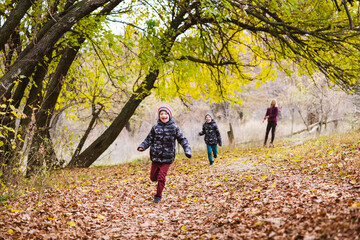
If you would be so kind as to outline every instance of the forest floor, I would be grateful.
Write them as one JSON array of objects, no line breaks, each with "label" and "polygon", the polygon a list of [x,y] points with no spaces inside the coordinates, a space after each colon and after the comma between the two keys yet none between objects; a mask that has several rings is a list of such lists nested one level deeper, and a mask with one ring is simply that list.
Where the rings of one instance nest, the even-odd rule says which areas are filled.
[{"label": "forest floor", "polygon": [[360,133],[339,136],[325,137],[307,141],[299,145],[291,146],[291,142],[282,142],[274,148],[230,149],[220,148],[219,156],[214,165],[209,167],[206,155],[195,156],[191,159],[177,157],[175,163],[171,165],[161,203],[153,203],[156,184],[149,181],[150,161],[86,169],[62,170],[54,173],[37,187],[26,190],[17,196],[0,202],[0,239],[307,239],[360,239]]}]

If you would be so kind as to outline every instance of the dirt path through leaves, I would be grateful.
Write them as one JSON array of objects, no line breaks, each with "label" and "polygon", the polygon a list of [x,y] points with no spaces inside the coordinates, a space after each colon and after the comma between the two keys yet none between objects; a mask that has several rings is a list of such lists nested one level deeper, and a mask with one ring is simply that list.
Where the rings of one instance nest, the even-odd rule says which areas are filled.
[{"label": "dirt path through leaves", "polygon": [[355,137],[324,138],[291,148],[258,149],[242,150],[237,149],[227,150],[222,149],[219,157],[214,166],[209,166],[205,155],[188,160],[178,158],[170,169],[162,201],[158,205],[152,202],[156,185],[149,180],[150,163],[134,163],[108,167],[62,171],[54,174],[50,187],[40,192],[35,189],[30,189],[17,198],[2,202],[0,220],[0,236],[4,239],[232,239],[359,239],[360,233],[359,148]]}]

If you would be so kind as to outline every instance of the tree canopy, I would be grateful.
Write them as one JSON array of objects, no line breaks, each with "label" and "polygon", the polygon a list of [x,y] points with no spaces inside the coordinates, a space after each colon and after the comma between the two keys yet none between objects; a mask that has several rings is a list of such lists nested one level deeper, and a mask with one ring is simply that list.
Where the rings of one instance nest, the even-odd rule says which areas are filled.
[{"label": "tree canopy", "polygon": [[[1,109],[1,158],[5,166],[15,166],[26,154],[29,174],[44,166],[48,168],[57,162],[49,132],[57,113],[71,104],[82,104],[86,107],[98,105],[110,109],[113,105],[107,101],[116,91],[121,108],[105,132],[85,149],[76,153],[68,166],[88,167],[111,145],[143,100],[152,92],[164,100],[179,96],[185,102],[198,98],[241,103],[238,95],[243,85],[254,81],[259,87],[263,82],[275,79],[277,68],[291,74],[291,65],[295,64],[300,74],[312,75],[320,71],[327,79],[329,85],[337,85],[349,92],[357,90],[359,73],[358,65],[359,53],[359,1],[287,1],[263,0],[259,1],[221,0],[157,0],[151,1],[95,0],[67,1],[61,0],[39,1],[6,1],[0,4],[0,52],[2,61],[0,81]],[[107,26],[111,22],[122,26],[121,33],[115,33]],[[29,152],[23,151],[24,139],[30,147]],[[40,158],[37,154],[40,150],[45,152]]]}]

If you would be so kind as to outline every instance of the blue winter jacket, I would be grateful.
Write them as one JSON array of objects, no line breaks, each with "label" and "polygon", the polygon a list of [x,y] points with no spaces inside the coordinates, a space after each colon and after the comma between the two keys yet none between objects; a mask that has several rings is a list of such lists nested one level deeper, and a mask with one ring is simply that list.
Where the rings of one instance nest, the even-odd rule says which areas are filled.
[{"label": "blue winter jacket", "polygon": [[144,141],[139,145],[138,149],[141,148],[146,149],[150,146],[150,157],[151,161],[161,163],[173,163],[175,158],[176,150],[176,139],[183,148],[186,156],[191,159],[191,150],[190,145],[187,140],[183,135],[179,127],[175,123],[172,117],[168,122],[164,123],[159,119],[156,125],[153,126],[150,132]]},{"label": "blue winter jacket", "polygon": [[203,125],[202,131],[200,132],[199,133],[200,136],[205,134],[204,140],[206,144],[211,145],[217,145],[222,146],[222,141],[219,129],[213,118],[210,123],[205,122]]}]

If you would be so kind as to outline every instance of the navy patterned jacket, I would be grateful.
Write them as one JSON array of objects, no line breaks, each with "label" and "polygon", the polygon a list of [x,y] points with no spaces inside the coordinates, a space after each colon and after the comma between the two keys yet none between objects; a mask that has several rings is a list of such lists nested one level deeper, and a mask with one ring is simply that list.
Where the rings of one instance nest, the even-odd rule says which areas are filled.
[{"label": "navy patterned jacket", "polygon": [[206,144],[211,145],[215,145],[219,144],[219,146],[222,146],[222,141],[219,129],[215,121],[212,119],[210,123],[205,122],[203,125],[203,128],[201,132],[199,132],[199,134],[200,136],[205,134],[205,135],[204,139]]},{"label": "navy patterned jacket", "polygon": [[139,145],[138,149],[141,148],[146,149],[150,146],[150,157],[151,161],[161,163],[173,163],[175,158],[176,149],[176,145],[175,140],[177,140],[183,148],[186,156],[191,159],[191,149],[187,139],[183,135],[179,127],[175,123],[172,116],[168,122],[164,123],[159,119],[156,125],[153,126],[150,132],[144,141]]}]

